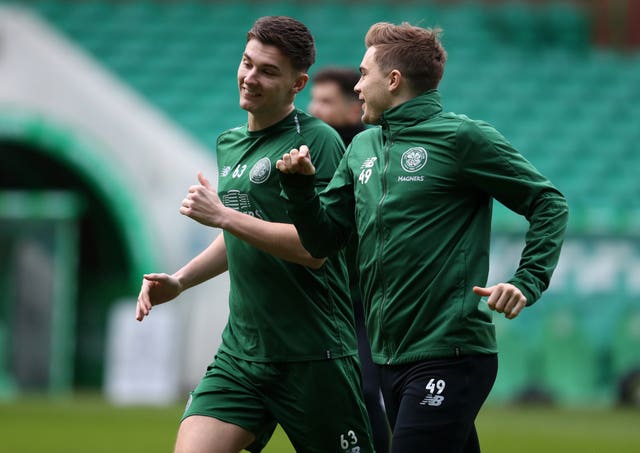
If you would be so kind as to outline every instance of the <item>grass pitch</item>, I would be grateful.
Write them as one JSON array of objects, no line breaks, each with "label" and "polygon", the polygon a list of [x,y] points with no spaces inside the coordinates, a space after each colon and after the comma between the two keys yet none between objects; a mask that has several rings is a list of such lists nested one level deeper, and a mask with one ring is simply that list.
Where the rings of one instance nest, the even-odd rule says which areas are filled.
[{"label": "grass pitch", "polygon": [[[42,397],[32,397],[0,402],[0,453],[107,453],[172,452],[179,420],[184,405],[161,407],[121,407],[110,405],[97,396],[67,399],[54,399]],[[599,409],[562,409],[556,408],[487,406],[481,412],[477,424],[483,451],[489,453],[538,453],[542,451],[550,453],[640,453],[640,410]],[[263,453],[293,453],[294,451],[282,430],[278,430]]]}]

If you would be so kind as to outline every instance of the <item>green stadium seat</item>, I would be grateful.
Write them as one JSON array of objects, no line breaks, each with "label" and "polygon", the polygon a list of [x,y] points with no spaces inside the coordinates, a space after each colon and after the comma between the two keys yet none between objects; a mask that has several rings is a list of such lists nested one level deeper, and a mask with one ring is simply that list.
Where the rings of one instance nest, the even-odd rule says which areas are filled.
[{"label": "green stadium seat", "polygon": [[498,314],[494,314],[494,321],[498,346],[499,365],[497,378],[490,395],[490,401],[498,403],[509,403],[517,401],[533,390],[537,390],[539,377],[537,373],[538,352],[537,347],[538,343],[535,339],[536,335],[529,318],[535,317],[536,313],[523,313],[515,320],[509,320]]},{"label": "green stadium seat", "polygon": [[599,356],[592,339],[585,330],[577,310],[565,305],[557,307],[548,313],[542,324],[541,352],[539,365],[541,372],[540,383],[551,395],[556,402],[563,404],[574,405],[586,401],[594,401],[594,396],[599,392],[597,385],[600,371]]},{"label": "green stadium seat", "polygon": [[619,379],[632,370],[640,370],[640,306],[637,299],[631,299],[620,313],[612,330],[611,355],[612,372],[616,379]]},{"label": "green stadium seat", "polygon": [[567,48],[573,51],[585,52],[589,46],[590,26],[589,19],[584,11],[582,11],[575,3],[564,1],[566,2],[549,2],[541,7],[544,10],[540,13],[545,17],[542,23],[542,33],[554,44],[561,47]]}]

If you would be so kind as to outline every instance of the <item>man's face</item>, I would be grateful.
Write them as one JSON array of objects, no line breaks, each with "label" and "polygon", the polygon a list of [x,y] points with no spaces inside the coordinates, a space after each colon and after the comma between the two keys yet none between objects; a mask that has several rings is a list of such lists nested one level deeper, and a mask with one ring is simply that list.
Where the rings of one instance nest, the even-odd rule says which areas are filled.
[{"label": "man's face", "polygon": [[256,117],[263,119],[272,115],[279,116],[290,108],[296,93],[302,89],[306,81],[305,75],[293,68],[289,60],[277,47],[264,44],[257,40],[253,39],[247,42],[237,73],[240,98],[240,107]]},{"label": "man's face", "polygon": [[[311,90],[311,100],[308,109],[311,114],[324,121],[330,125],[336,127],[341,127],[355,124],[352,118],[353,104],[354,100],[346,98],[341,91],[339,85],[335,82],[327,81],[325,82],[313,83]],[[356,116],[356,122],[360,121],[359,116]]]},{"label": "man's face", "polygon": [[359,94],[360,99],[364,101],[363,110],[362,121],[368,124],[377,124],[384,110],[389,109],[392,105],[392,98],[389,89],[389,81],[387,75],[382,73],[374,58],[376,50],[375,47],[369,47],[364,56],[360,66],[361,77],[355,87],[355,91]]}]

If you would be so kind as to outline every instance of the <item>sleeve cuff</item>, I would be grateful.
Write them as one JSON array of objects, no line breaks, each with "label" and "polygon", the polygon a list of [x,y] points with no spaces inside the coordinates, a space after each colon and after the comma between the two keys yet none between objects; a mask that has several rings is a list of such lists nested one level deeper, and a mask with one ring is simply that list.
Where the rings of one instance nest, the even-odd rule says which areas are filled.
[{"label": "sleeve cuff", "polygon": [[283,192],[287,199],[293,202],[301,202],[309,200],[315,196],[315,175],[306,175],[294,174],[280,173],[280,179]]}]

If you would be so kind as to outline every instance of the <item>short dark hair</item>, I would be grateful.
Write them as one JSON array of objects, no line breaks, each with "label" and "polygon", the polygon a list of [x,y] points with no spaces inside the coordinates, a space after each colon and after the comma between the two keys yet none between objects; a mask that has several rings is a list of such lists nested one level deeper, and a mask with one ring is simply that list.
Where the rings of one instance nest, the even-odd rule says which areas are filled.
[{"label": "short dark hair", "polygon": [[267,16],[257,19],[247,34],[247,42],[253,39],[257,40],[264,44],[272,45],[278,48],[285,56],[289,58],[294,68],[301,71],[306,72],[315,61],[316,55],[316,50],[313,36],[308,28],[302,23],[292,18],[285,16]]},{"label": "short dark hair", "polygon": [[447,54],[439,39],[442,30],[438,28],[431,29],[413,26],[406,22],[396,25],[386,22],[380,22],[371,26],[365,37],[365,44],[367,48],[376,47],[375,61],[382,70],[390,72],[394,69],[398,70],[407,78],[410,85],[417,94],[428,90],[437,88],[444,72]]},{"label": "short dark hair", "polygon": [[323,83],[332,82],[337,84],[342,94],[346,97],[351,97],[355,100],[358,99],[358,95],[354,90],[355,85],[358,83],[360,76],[359,72],[354,69],[343,67],[336,67],[328,67],[321,69],[314,75],[313,80],[314,83]]}]

